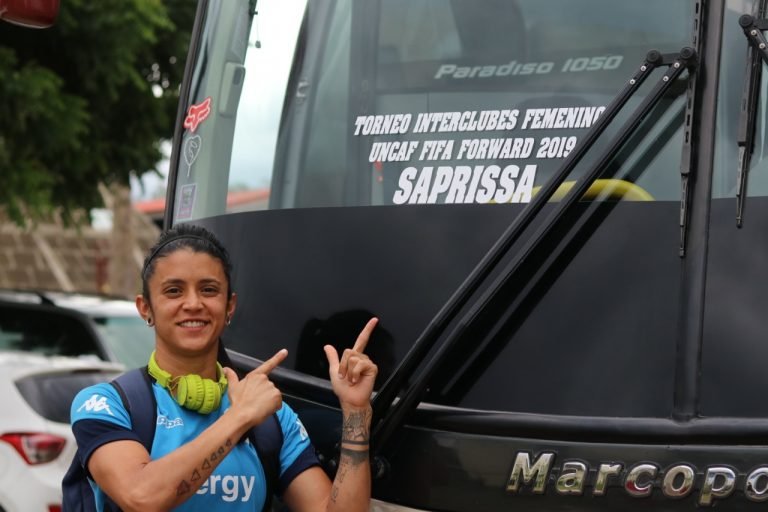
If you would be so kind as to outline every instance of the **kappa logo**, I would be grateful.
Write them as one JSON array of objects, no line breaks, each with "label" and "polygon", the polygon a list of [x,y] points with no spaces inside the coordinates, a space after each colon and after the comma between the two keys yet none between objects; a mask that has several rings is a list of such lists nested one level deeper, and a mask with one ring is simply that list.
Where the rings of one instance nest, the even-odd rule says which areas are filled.
[{"label": "kappa logo", "polygon": [[300,438],[301,436],[302,441],[307,439],[308,438],[308,434],[304,426],[301,421],[297,418],[296,423],[299,428]]},{"label": "kappa logo", "polygon": [[195,132],[200,123],[201,123],[207,118],[211,111],[211,104],[212,100],[211,97],[207,97],[204,101],[198,104],[194,104],[189,107],[188,112],[183,124],[184,128],[188,128],[191,132]]},{"label": "kappa logo", "polygon": [[167,429],[170,429],[184,425],[182,418],[178,417],[172,420],[163,415],[157,417],[157,425],[163,426]]},{"label": "kappa logo", "polygon": [[113,415],[113,414],[107,402],[107,396],[101,396],[97,394],[93,394],[90,398],[83,403],[77,410],[77,412],[81,412],[84,408],[86,412],[100,412],[105,410],[109,415]]}]

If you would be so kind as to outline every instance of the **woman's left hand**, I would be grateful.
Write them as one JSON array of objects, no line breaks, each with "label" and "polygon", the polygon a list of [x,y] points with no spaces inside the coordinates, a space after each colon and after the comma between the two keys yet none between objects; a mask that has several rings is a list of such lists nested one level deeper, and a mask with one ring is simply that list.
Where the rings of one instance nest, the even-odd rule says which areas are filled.
[{"label": "woman's left hand", "polygon": [[378,323],[378,319],[374,317],[368,322],[359,335],[352,349],[345,349],[340,361],[336,349],[330,345],[326,345],[324,349],[329,363],[330,378],[334,392],[337,396],[343,409],[359,409],[369,407],[374,384],[378,368],[364,353],[372,331]]}]

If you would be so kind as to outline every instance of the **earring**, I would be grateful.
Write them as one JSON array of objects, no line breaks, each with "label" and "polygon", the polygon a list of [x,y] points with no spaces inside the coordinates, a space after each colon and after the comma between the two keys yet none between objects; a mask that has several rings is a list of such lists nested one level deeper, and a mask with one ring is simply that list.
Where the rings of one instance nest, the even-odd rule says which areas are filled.
[{"label": "earring", "polygon": [[226,324],[228,327],[231,323],[231,315],[227,315],[226,320]]},{"label": "earring", "polygon": [[146,321],[146,325],[149,327],[152,327],[154,324],[151,317],[147,317]]}]

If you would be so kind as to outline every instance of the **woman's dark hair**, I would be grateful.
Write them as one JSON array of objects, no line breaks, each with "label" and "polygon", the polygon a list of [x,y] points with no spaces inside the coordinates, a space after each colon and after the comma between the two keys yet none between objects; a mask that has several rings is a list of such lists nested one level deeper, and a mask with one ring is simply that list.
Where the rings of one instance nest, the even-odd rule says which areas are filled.
[{"label": "woman's dark hair", "polygon": [[145,299],[149,302],[150,296],[148,283],[155,270],[157,259],[164,257],[180,249],[190,249],[195,252],[205,253],[221,262],[227,283],[227,301],[232,294],[231,285],[232,264],[228,252],[215,235],[203,227],[189,224],[180,224],[162,233],[156,243],[149,251],[142,268],[142,292]]}]

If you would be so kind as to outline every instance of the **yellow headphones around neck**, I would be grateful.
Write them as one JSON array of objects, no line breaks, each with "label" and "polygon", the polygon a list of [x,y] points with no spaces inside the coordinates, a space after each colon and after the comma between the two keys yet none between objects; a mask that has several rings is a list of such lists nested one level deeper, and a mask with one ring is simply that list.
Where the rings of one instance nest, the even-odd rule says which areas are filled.
[{"label": "yellow headphones around neck", "polygon": [[220,407],[221,399],[227,387],[227,380],[221,366],[217,361],[217,369],[218,381],[201,377],[195,374],[174,377],[169,373],[159,367],[155,358],[155,354],[153,350],[148,365],[148,372],[162,387],[166,388],[180,405],[188,409],[204,414],[208,414]]}]

